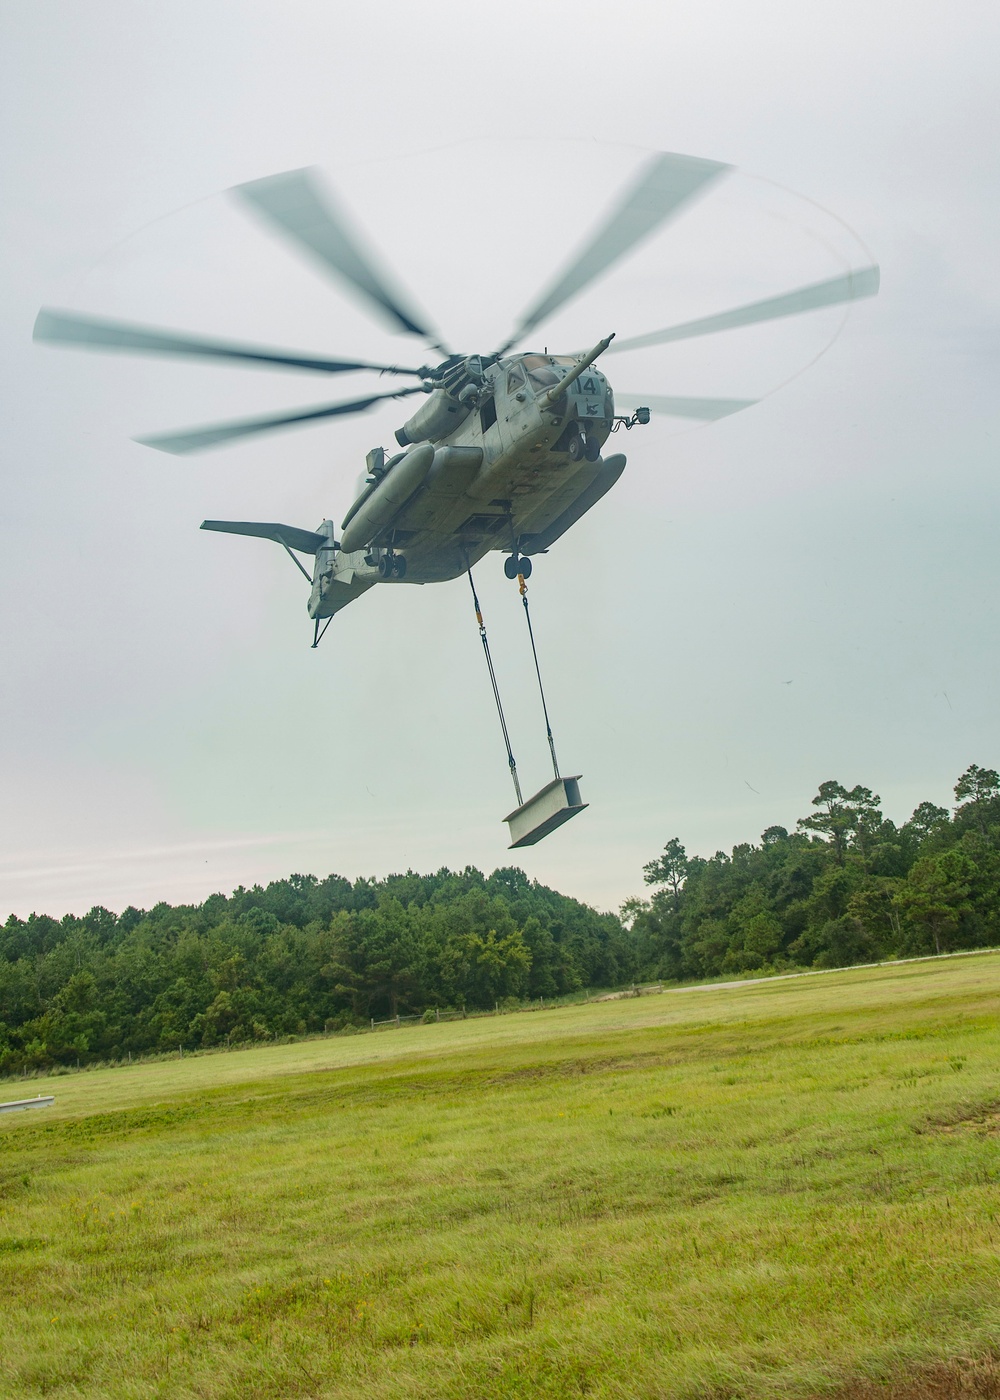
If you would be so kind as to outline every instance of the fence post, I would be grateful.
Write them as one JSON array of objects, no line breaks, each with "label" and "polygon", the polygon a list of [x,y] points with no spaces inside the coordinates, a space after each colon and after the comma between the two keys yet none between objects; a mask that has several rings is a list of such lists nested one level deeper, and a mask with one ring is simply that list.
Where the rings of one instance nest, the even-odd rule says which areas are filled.
[{"label": "fence post", "polygon": [[374,1031],[374,1026],[375,1024],[373,1016],[371,1019],[371,1030]]},{"label": "fence post", "polygon": [[401,1023],[399,1014],[397,1012],[395,1019],[397,1028],[400,1028]]},{"label": "fence post", "polygon": [[440,1022],[440,1012],[438,1007],[435,1007],[435,1018],[436,1022]]}]

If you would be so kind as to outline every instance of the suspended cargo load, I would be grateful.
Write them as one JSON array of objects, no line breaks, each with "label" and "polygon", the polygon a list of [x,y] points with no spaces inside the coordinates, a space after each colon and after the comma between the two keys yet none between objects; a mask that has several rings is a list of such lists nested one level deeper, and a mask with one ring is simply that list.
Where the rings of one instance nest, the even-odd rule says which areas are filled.
[{"label": "suspended cargo load", "polygon": [[535,844],[588,806],[581,799],[579,784],[580,775],[552,780],[531,798],[505,817],[512,840],[509,850]]}]

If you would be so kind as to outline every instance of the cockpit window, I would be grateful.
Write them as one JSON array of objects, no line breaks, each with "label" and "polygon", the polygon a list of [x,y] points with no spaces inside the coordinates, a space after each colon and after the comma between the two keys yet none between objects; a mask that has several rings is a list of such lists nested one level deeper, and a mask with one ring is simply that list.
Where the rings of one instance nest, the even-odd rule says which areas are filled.
[{"label": "cockpit window", "polygon": [[566,371],[577,362],[573,356],[546,356],[534,354],[525,356],[523,362],[533,387],[537,389],[547,389],[558,383],[565,375]]},{"label": "cockpit window", "polygon": [[507,383],[507,389],[509,393],[513,393],[525,384],[525,375],[523,370],[519,364],[515,364],[508,372]]}]

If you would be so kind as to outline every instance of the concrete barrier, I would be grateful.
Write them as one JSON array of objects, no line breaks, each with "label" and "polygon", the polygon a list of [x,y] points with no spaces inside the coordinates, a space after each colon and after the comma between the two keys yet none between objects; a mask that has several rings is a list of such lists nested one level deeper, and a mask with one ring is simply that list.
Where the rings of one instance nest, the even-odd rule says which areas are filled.
[{"label": "concrete barrier", "polygon": [[0,1103],[0,1113],[16,1111],[49,1106],[54,1103],[54,1096],[47,1096],[39,1095],[34,1098]]}]

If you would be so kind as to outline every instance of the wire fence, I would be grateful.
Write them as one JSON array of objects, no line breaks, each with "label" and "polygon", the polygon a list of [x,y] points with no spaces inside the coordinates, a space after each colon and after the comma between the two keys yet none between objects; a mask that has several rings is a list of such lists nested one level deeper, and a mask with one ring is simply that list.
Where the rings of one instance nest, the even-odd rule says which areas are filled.
[{"label": "wire fence", "polygon": [[841,967],[784,972],[726,980],[680,984],[668,982],[633,983],[616,989],[584,989],[559,997],[541,997],[530,1000],[509,999],[496,1002],[494,1008],[472,1010],[462,1007],[432,1007],[421,1013],[396,1014],[386,1019],[369,1018],[369,1024],[348,1023],[337,1026],[329,1021],[325,1030],[301,1034],[285,1034],[253,1040],[194,1047],[180,1045],[173,1049],[133,1055],[130,1051],[120,1058],[89,1062],[85,1064],[26,1067],[14,1074],[0,1075],[0,1082],[46,1078],[110,1068],[120,1068],[234,1051],[330,1039],[347,1034],[368,1034],[414,1026],[552,1010],[659,994],[719,990],[800,978],[889,967],[907,963],[938,961],[1000,952],[1000,948],[979,948]]},{"label": "wire fence", "polygon": [[368,1023],[328,1021],[325,1029],[297,1034],[278,1034],[246,1041],[226,1041],[210,1046],[178,1045],[174,1048],[136,1053],[129,1051],[120,1057],[77,1063],[22,1068],[11,1074],[0,1075],[0,1082],[40,1079],[112,1068],[122,1068],[245,1050],[329,1039],[346,1035],[375,1033],[419,1025],[487,1018],[584,1004],[640,994],[633,987],[617,991],[583,989],[558,997],[543,997],[527,1000],[508,999],[496,1002],[494,1008],[470,1009],[463,1007],[432,1007],[421,1013],[400,1013],[383,1019],[369,1018]]}]

